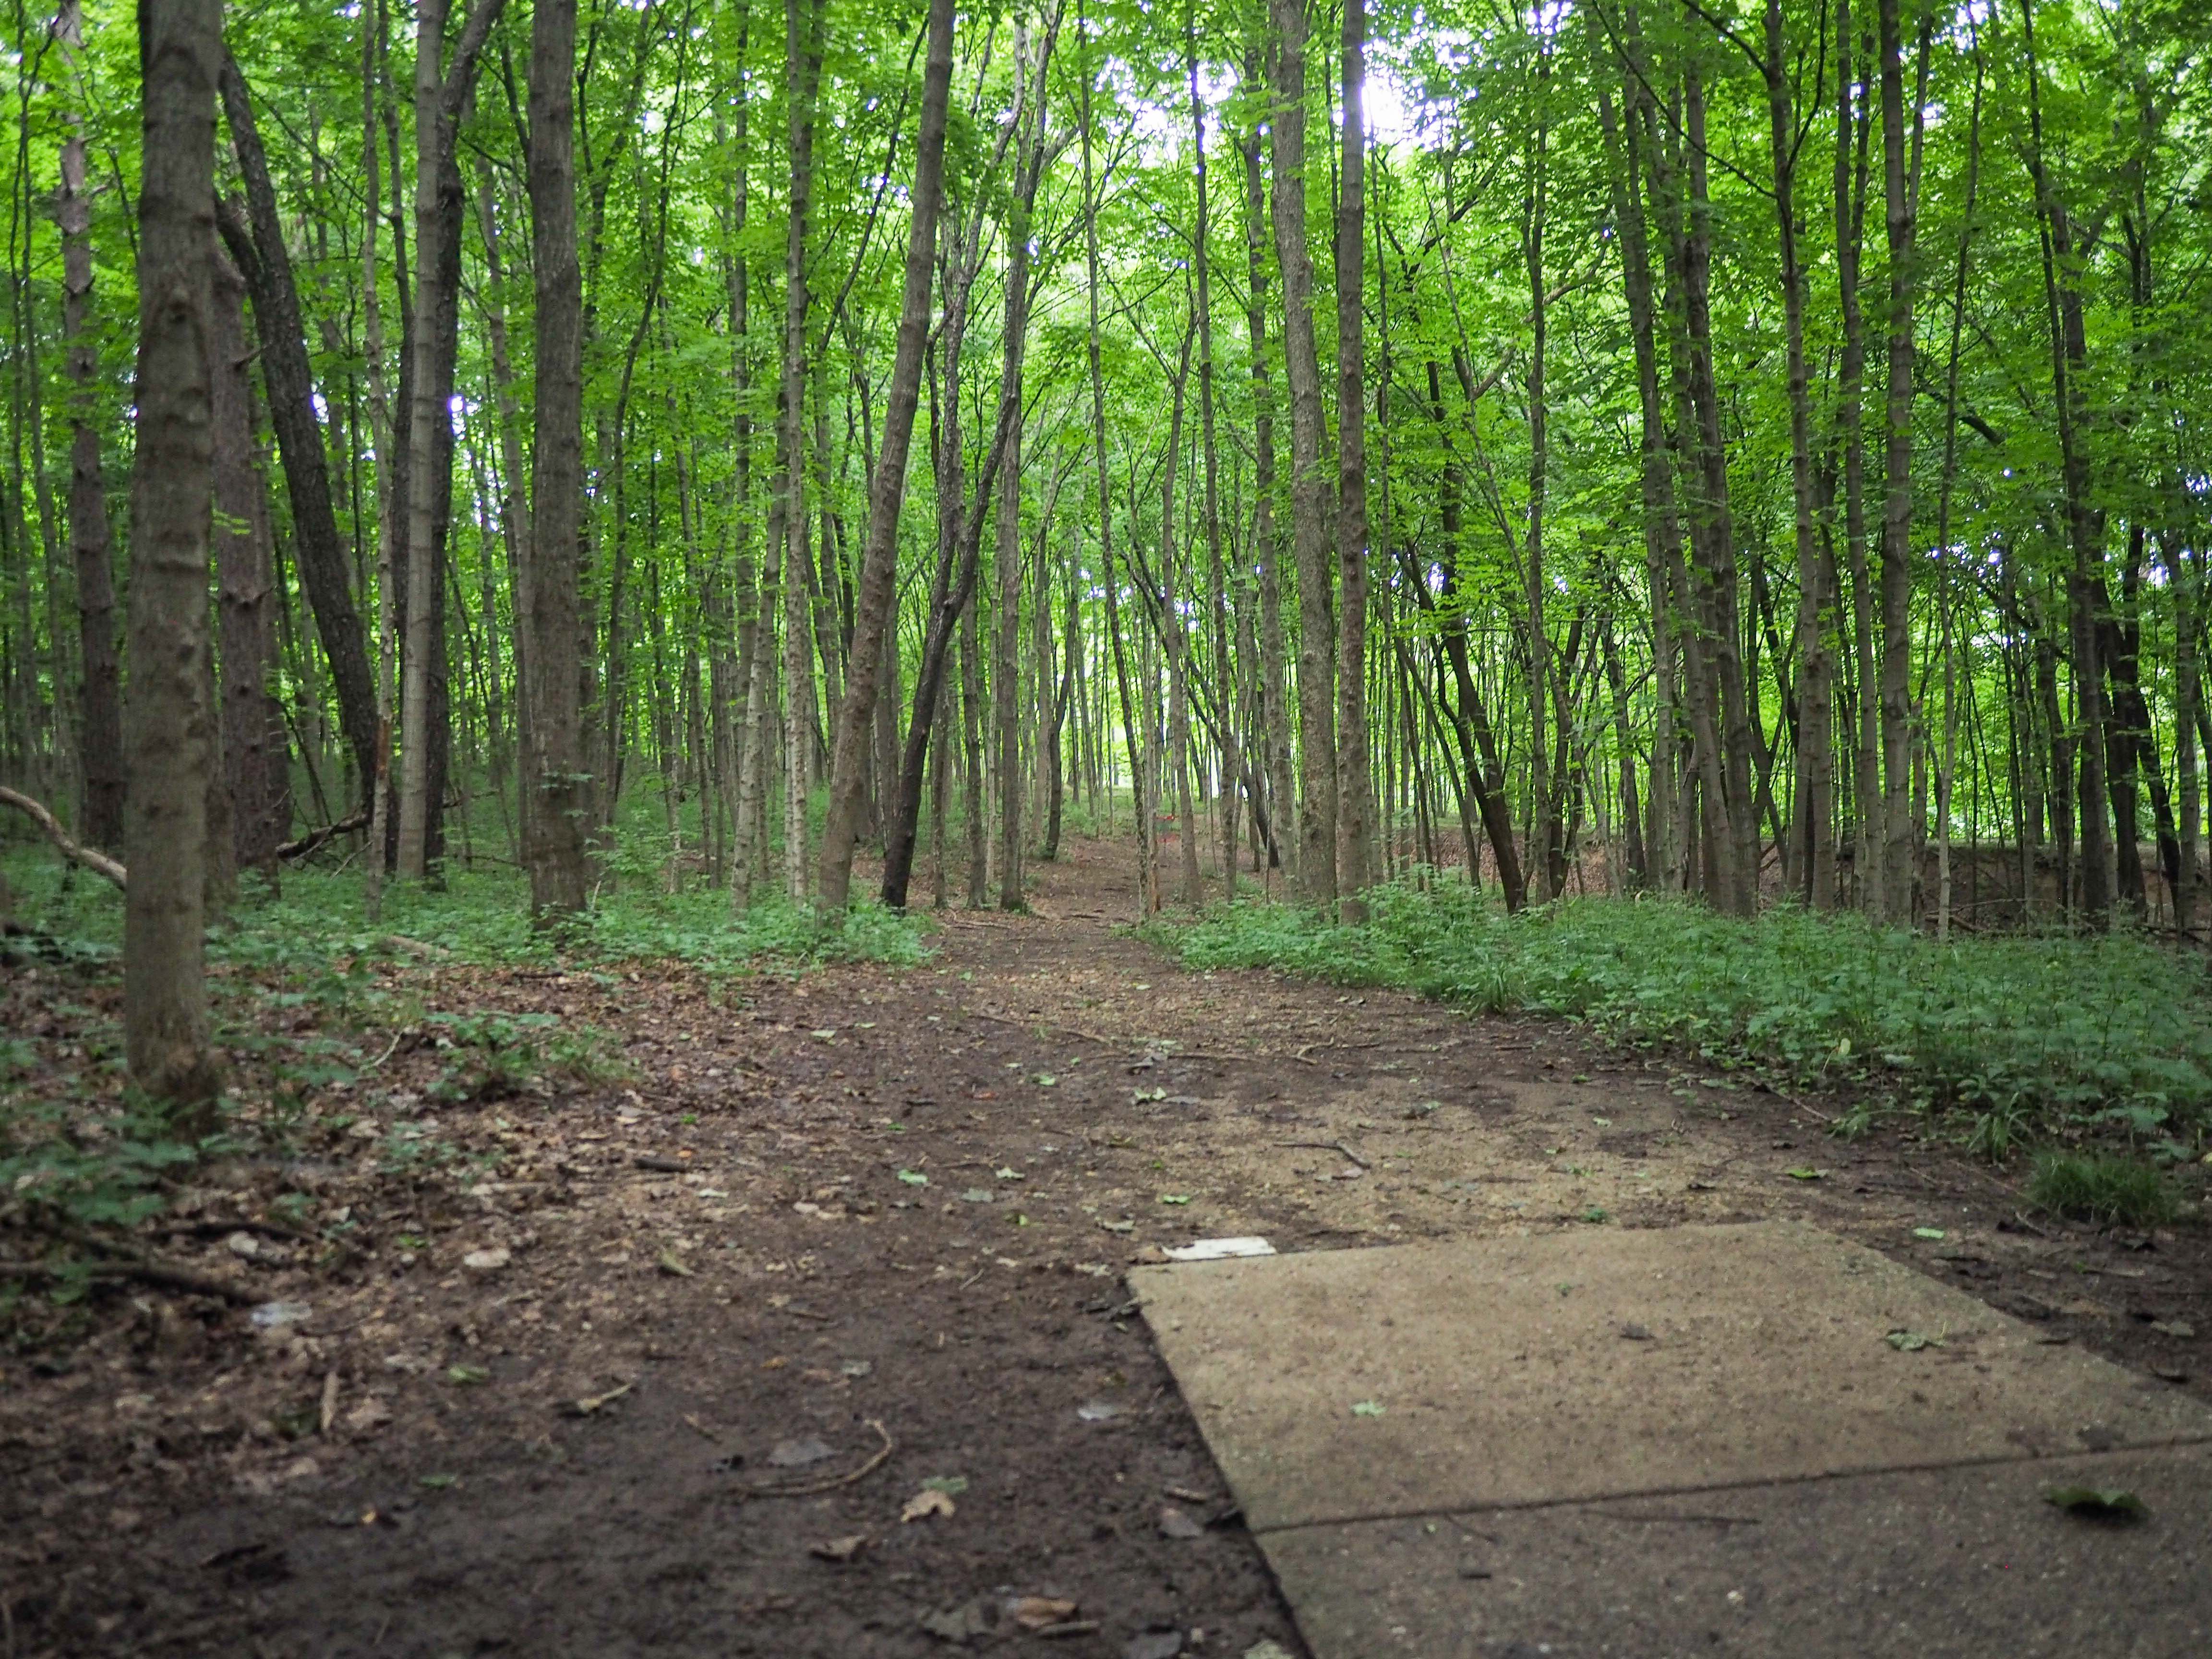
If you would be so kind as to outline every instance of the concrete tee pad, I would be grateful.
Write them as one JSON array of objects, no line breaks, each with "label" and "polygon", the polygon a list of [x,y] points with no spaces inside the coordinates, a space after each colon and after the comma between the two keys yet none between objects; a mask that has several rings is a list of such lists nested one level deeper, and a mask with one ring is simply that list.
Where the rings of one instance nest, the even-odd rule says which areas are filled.
[{"label": "concrete tee pad", "polygon": [[[1813,1659],[2197,1659],[2212,1650],[2212,1588],[2204,1571],[2205,1540],[2212,1534],[2212,1449],[2193,1447],[1895,1473],[1694,1494],[1287,1529],[1260,1540],[1319,1659],[1672,1659],[1688,1655]],[[2041,1499],[2047,1488],[2075,1483],[2134,1491],[2148,1510],[2142,1523],[2124,1525],[2068,1517]]]},{"label": "concrete tee pad", "polygon": [[[1292,1255],[1139,1269],[1128,1280],[1253,1529],[1415,1516],[2212,1439],[2212,1413],[2188,1395],[2069,1346],[2040,1345],[2032,1328],[1874,1252],[1797,1223],[1636,1231],[1592,1228],[1545,1236]],[[1890,1332],[1936,1340],[1917,1349],[1893,1346]]]}]

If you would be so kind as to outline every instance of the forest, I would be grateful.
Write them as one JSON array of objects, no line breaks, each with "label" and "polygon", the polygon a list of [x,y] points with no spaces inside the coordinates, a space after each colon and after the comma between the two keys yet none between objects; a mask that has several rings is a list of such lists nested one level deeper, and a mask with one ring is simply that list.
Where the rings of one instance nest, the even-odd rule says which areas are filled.
[{"label": "forest", "polygon": [[389,7],[82,6],[13,17],[6,476],[0,479],[0,764],[15,824],[128,890],[125,955],[146,996],[133,1073],[190,1095],[207,1071],[200,937],[241,884],[341,856],[373,920],[388,886],[519,865],[544,928],[623,886],[848,908],[858,855],[884,902],[1023,906],[1028,864],[1056,857],[1072,825],[1135,838],[1137,915],[1254,887],[1357,922],[1378,882],[1462,880],[1517,910],[1574,894],[1689,893],[1726,915],[1791,903],[1929,930],[2199,928],[2203,815],[2207,324],[2206,20],[2180,3],[1577,4],[1517,10],[1106,4],[908,11],[844,0]]},{"label": "forest", "polygon": [[[132,761],[208,775],[207,884],[340,837],[383,844],[367,880],[433,878],[453,858],[520,860],[539,914],[575,911],[618,844],[661,878],[846,905],[856,847],[881,848],[884,903],[904,905],[918,855],[934,892],[1021,905],[1024,856],[1054,856],[1067,811],[1131,818],[1146,910],[1255,872],[1326,906],[1413,867],[1455,867],[1516,908],[1571,891],[1691,891],[1731,915],[1787,898],[1936,927],[2127,920],[2193,931],[2203,860],[2203,391],[2206,26],[2179,4],[1769,4],[1759,14],[1604,4],[1487,13],[1134,7],[953,13],[659,1],[529,14],[352,6],[197,19],[172,64],[99,6],[15,18],[0,770],[93,849],[120,853]],[[162,471],[146,444],[157,155],[191,143],[210,371],[189,455],[211,484],[173,530],[212,576],[209,623],[135,605]],[[165,645],[207,665],[164,696],[169,726],[126,738],[128,663]],[[183,73],[175,131],[136,118],[139,64]]]},{"label": "forest", "polygon": [[0,1646],[33,1654],[918,1656],[1032,1638],[1100,1659],[1547,1651],[2183,1651],[2203,1626],[2212,1132],[2206,769],[2212,750],[2212,8],[2186,0],[17,0],[5,14],[0,547]]}]

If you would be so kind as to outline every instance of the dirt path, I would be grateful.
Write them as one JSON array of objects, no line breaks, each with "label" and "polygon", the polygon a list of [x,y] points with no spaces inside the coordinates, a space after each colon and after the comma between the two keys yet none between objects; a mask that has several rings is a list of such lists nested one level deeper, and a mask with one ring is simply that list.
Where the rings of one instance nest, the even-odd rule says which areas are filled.
[{"label": "dirt path", "polygon": [[246,1261],[221,1236],[203,1248],[307,1316],[274,1328],[152,1296],[108,1303],[73,1353],[0,1370],[0,1655],[221,1653],[280,1656],[921,1655],[961,1643],[1083,1656],[1299,1650],[1285,1613],[1119,1281],[1123,1268],[1192,1237],[1259,1232],[1284,1249],[1351,1247],[1457,1233],[1802,1215],[1949,1279],[2068,1339],[2179,1377],[2212,1321],[2203,1232],[2120,1239],[2022,1218],[2007,1182],[1936,1148],[1890,1137],[1847,1146],[1822,1133],[1836,1103],[1790,1103],[1681,1064],[1600,1049],[1559,1024],[1462,1018],[1432,1005],[1252,974],[1188,974],[1112,927],[1128,886],[1120,850],[1079,842],[1069,861],[1041,868],[1036,915],[951,915],[921,969],[858,967],[715,988],[690,976],[421,975],[429,1006],[544,1012],[622,1032],[631,1081],[431,1112],[444,1161],[394,1170],[392,1131],[421,1139],[431,1054],[406,1050],[349,1101],[321,1157],[281,1169],[235,1169],[185,1206],[186,1217],[256,1215],[287,1191],[301,1221],[352,1228],[348,1264],[311,1273],[266,1233]]}]

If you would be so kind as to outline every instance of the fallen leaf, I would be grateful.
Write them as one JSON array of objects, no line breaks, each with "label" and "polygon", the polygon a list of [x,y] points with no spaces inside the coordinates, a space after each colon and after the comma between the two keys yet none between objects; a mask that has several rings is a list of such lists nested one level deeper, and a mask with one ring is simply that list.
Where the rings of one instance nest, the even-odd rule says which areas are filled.
[{"label": "fallen leaf", "polygon": [[903,1506],[901,1512],[901,1522],[912,1522],[936,1515],[950,1516],[955,1513],[956,1507],[951,1498],[941,1491],[926,1489],[911,1497]]},{"label": "fallen leaf", "polygon": [[1073,1601],[1031,1595],[1016,1598],[1008,1604],[1007,1610],[1017,1625],[1025,1630],[1035,1631],[1073,1619],[1078,1610],[1078,1603]]},{"label": "fallen leaf", "polygon": [[666,1275],[678,1277],[693,1277],[693,1270],[681,1261],[672,1249],[662,1251],[657,1259],[657,1266],[659,1271]]},{"label": "fallen leaf", "polygon": [[1205,1529],[1202,1525],[1182,1510],[1173,1505],[1165,1505],[1160,1510],[1158,1523],[1160,1534],[1170,1539],[1187,1540],[1203,1537]]},{"label": "fallen leaf", "polygon": [[1273,1640],[1266,1639],[1247,1650],[1241,1659],[1292,1659],[1289,1650]]},{"label": "fallen leaf", "polygon": [[1641,1342],[1652,1340],[1652,1334],[1648,1328],[1639,1323],[1627,1322],[1619,1327],[1619,1335],[1625,1340]]},{"label": "fallen leaf", "polygon": [[980,1597],[956,1607],[921,1614],[917,1622],[925,1632],[949,1642],[962,1643],[988,1632],[991,1627],[990,1612]]},{"label": "fallen leaf", "polygon": [[1158,1194],[1158,1200],[1160,1204],[1176,1206],[1188,1206],[1192,1200],[1189,1194]]},{"label": "fallen leaf", "polygon": [[418,1479],[418,1485],[427,1489],[436,1490],[445,1490],[455,1486],[459,1482],[459,1478],[457,1474],[441,1473],[423,1475]]},{"label": "fallen leaf", "polygon": [[463,1364],[453,1365],[447,1371],[447,1380],[451,1383],[460,1386],[478,1385],[489,1381],[489,1371],[483,1367]]},{"label": "fallen leaf", "polygon": [[1011,1167],[1000,1167],[994,1172],[997,1179],[1004,1181],[1021,1181],[1025,1178],[1023,1173]]},{"label": "fallen leaf", "polygon": [[634,1386],[633,1382],[626,1382],[605,1393],[558,1402],[557,1409],[564,1415],[580,1418],[587,1417],[629,1394]]},{"label": "fallen leaf", "polygon": [[808,1553],[817,1559],[841,1564],[851,1562],[868,1542],[866,1534],[853,1534],[815,1542],[808,1545]]},{"label": "fallen leaf", "polygon": [[464,1256],[462,1265],[468,1271],[481,1273],[495,1272],[508,1266],[511,1260],[511,1251],[502,1247],[495,1247],[471,1252]]},{"label": "fallen leaf", "polygon": [[1886,1339],[1893,1348],[1900,1352],[1911,1352],[1944,1346],[1944,1338],[1940,1334],[1930,1334],[1904,1329],[1896,1329],[1887,1333]]},{"label": "fallen leaf", "polygon": [[928,1183],[928,1177],[921,1172],[905,1169],[902,1169],[897,1171],[897,1179],[903,1183],[917,1187],[926,1187]]},{"label": "fallen leaf", "polygon": [[1120,1221],[1102,1221],[1098,1224],[1103,1229],[1118,1234],[1129,1234],[1134,1231],[1135,1224],[1132,1219]]},{"label": "fallen leaf", "polygon": [[2123,1489],[2100,1489],[2078,1486],[2053,1488],[2044,1494],[2046,1502],[2073,1515],[2103,1519],[2142,1517],[2148,1510],[2136,1492]]},{"label": "fallen leaf", "polygon": [[1788,1169],[1784,1172],[1791,1179],[1806,1182],[1816,1181],[1825,1178],[1826,1171],[1808,1166],[1799,1166]]},{"label": "fallen leaf", "polygon": [[1942,1242],[1948,1236],[1944,1229],[1923,1226],[1912,1229],[1912,1237],[1922,1241]]},{"label": "fallen leaf", "polygon": [[818,1437],[809,1437],[788,1440],[777,1443],[768,1455],[767,1461],[771,1466],[781,1468],[802,1468],[826,1460],[834,1455],[831,1448]]},{"label": "fallen leaf", "polygon": [[1111,1420],[1121,1414],[1122,1407],[1105,1402],[1090,1402],[1079,1407],[1077,1413],[1080,1419],[1088,1422],[1103,1422]]},{"label": "fallen leaf", "polygon": [[922,1486],[924,1490],[939,1492],[950,1496],[957,1496],[966,1492],[969,1484],[965,1475],[934,1476],[924,1480]]},{"label": "fallen leaf", "polygon": [[1375,1400],[1366,1400],[1354,1403],[1351,1409],[1354,1416],[1363,1418],[1379,1418],[1384,1414],[1385,1407]]}]

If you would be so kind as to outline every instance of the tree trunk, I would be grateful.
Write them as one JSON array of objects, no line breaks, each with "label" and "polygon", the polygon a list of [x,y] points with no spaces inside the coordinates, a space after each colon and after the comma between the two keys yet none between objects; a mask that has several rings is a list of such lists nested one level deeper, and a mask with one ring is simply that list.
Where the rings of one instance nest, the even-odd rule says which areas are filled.
[{"label": "tree trunk", "polygon": [[374,684],[352,588],[346,551],[335,517],[297,292],[266,157],[254,121],[248,88],[234,62],[225,57],[220,67],[223,106],[245,185],[251,231],[227,210],[218,216],[224,241],[244,277],[253,306],[264,380],[291,505],[295,558],[329,663],[346,739],[354,750],[364,795],[374,771],[376,721]]},{"label": "tree trunk", "polygon": [[902,295],[882,446],[872,482],[868,535],[863,556],[848,674],[833,745],[830,792],[818,869],[817,902],[827,912],[845,909],[865,793],[864,750],[875,711],[896,576],[896,536],[929,319],[932,278],[942,195],[953,29],[952,0],[931,0],[922,100]]},{"label": "tree trunk", "polygon": [[229,796],[234,868],[276,875],[278,847],[289,832],[289,759],[279,708],[269,688],[277,664],[270,530],[264,480],[254,449],[252,394],[244,323],[245,289],[234,264],[217,249],[213,253],[212,403],[215,509],[219,516],[215,540],[219,611],[222,754]]},{"label": "tree trunk", "polygon": [[[98,349],[91,326],[94,267],[82,113],[72,109],[62,150],[56,216],[63,243],[64,281],[63,314],[71,436],[69,511],[72,557],[76,580],[80,650],[79,740],[84,807],[79,826],[87,842],[112,852],[122,847],[125,796],[120,673],[116,640],[112,541],[106,514],[98,419]],[[79,0],[64,0],[55,29],[67,67],[82,89],[82,14]]]},{"label": "tree trunk", "polygon": [[1836,860],[1832,828],[1834,762],[1832,726],[1832,679],[1824,566],[1815,533],[1816,508],[1812,457],[1812,411],[1804,334],[1806,286],[1796,205],[1796,128],[1785,56],[1781,0],[1765,0],[1762,75],[1765,83],[1784,295],[1790,428],[1794,546],[1800,592],[1795,635],[1798,672],[1796,691],[1796,785],[1793,831],[1802,896],[1815,910],[1832,910],[1835,902]]},{"label": "tree trunk", "polygon": [[168,1107],[183,1133],[206,1131],[220,1082],[210,1042],[204,972],[204,873],[208,853],[206,795],[215,720],[209,696],[208,588],[213,498],[211,348],[215,95],[222,55],[219,0],[142,0],[141,28],[143,172],[139,194],[137,416],[132,484],[132,568],[128,612],[131,688],[124,713],[127,778],[125,844],[131,879],[125,900],[124,1021],[128,1062],[134,1084]]},{"label": "tree trunk", "polygon": [[1889,262],[1883,531],[1881,580],[1882,621],[1880,697],[1884,793],[1880,915],[1890,924],[1908,925],[1913,918],[1918,826],[1911,805],[1912,707],[1911,693],[1911,492],[1910,472],[1915,351],[1913,318],[1916,286],[1916,202],[1921,106],[1916,98],[1910,139],[1904,121],[1899,0],[1878,0],[1881,100],[1885,171],[1885,217]]},{"label": "tree trunk", "polygon": [[1364,437],[1366,382],[1364,321],[1365,216],[1364,88],[1365,71],[1366,0],[1341,0],[1341,182],[1336,225],[1335,260],[1339,377],[1336,555],[1339,596],[1335,769],[1337,890],[1344,900],[1339,913],[1347,923],[1364,921],[1367,908],[1361,896],[1374,877],[1374,813],[1366,702],[1369,527]]},{"label": "tree trunk", "polygon": [[1333,907],[1338,896],[1337,841],[1338,797],[1333,702],[1336,666],[1330,592],[1328,487],[1323,471],[1324,413],[1313,319],[1313,266],[1307,242],[1305,179],[1306,25],[1304,0],[1270,0],[1277,35],[1276,78],[1270,108],[1273,233],[1284,283],[1285,374],[1290,393],[1292,435],[1291,517],[1299,592],[1298,696],[1301,759],[1304,787],[1299,821],[1298,880],[1308,901]]},{"label": "tree trunk", "polygon": [[538,0],[533,13],[528,88],[528,186],[532,207],[537,349],[532,496],[532,520],[522,633],[530,747],[522,769],[533,915],[544,923],[582,912],[586,902],[586,830],[591,799],[581,723],[579,655],[582,420],[582,287],[578,255],[574,140],[576,0]]},{"label": "tree trunk", "polygon": [[[1274,440],[1274,396],[1269,368],[1266,304],[1268,237],[1257,130],[1239,135],[1244,185],[1244,216],[1249,283],[1246,313],[1254,409],[1255,496],[1251,562],[1257,565],[1260,603],[1259,724],[1267,779],[1268,808],[1276,824],[1282,824],[1295,799],[1291,780],[1286,674],[1287,656],[1280,592],[1281,540],[1275,516],[1278,486]],[[1248,42],[1243,75],[1249,96],[1259,97],[1262,81],[1256,47]],[[1286,873],[1295,878],[1297,838],[1279,840],[1290,864]]]}]

